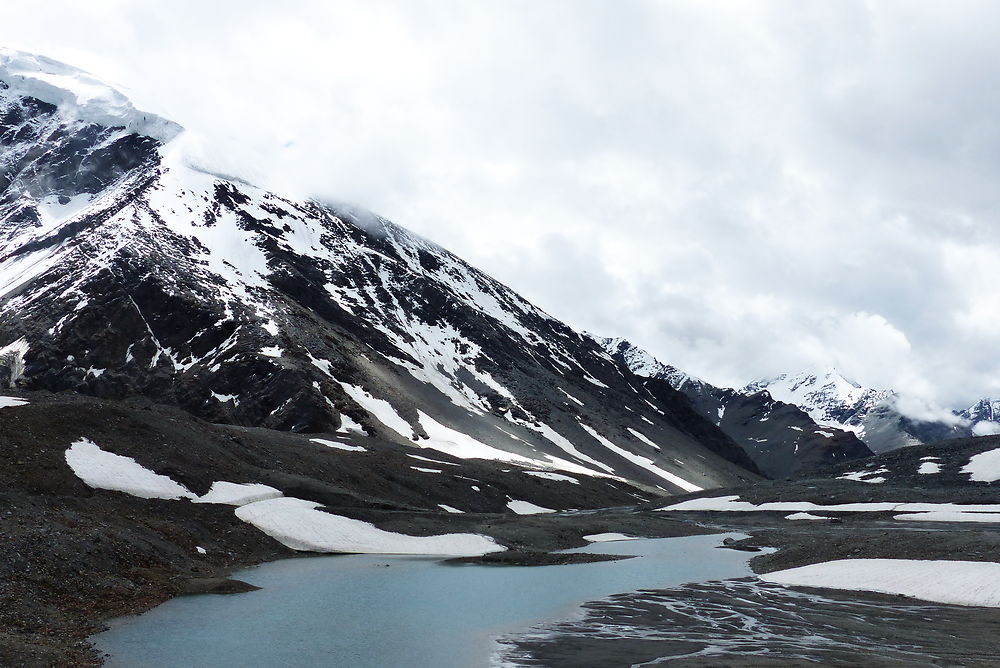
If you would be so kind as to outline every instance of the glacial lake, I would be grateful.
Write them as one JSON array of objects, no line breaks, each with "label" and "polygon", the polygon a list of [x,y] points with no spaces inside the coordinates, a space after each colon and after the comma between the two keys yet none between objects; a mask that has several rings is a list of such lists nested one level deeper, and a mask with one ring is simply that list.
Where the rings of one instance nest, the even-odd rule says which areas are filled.
[{"label": "glacial lake", "polygon": [[291,667],[412,668],[416,667],[463,668],[489,665],[496,637],[546,620],[571,616],[581,603],[619,593],[751,575],[746,552],[717,548],[725,537],[739,534],[715,535],[598,543],[573,551],[642,555],[629,560],[556,566],[514,567],[442,564],[439,558],[377,555],[358,555],[300,558],[272,562],[237,573],[233,576],[263,588],[259,591],[232,595],[200,595],[173,599],[144,614],[111,621],[109,631],[91,637],[100,651],[110,654],[107,666],[127,668],[222,668]]}]

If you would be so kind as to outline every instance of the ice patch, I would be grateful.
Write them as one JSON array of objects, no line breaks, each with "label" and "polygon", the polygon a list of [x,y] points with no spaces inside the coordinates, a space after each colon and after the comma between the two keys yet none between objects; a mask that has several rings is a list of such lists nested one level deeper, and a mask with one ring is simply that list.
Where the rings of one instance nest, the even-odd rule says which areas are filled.
[{"label": "ice patch", "polygon": [[235,513],[240,519],[253,525],[289,548],[300,551],[343,553],[418,554],[473,556],[506,550],[491,538],[476,534],[449,534],[421,537],[406,535],[382,530],[369,523],[316,510],[321,504],[300,499],[287,497],[257,502],[238,508]]},{"label": "ice patch", "polygon": [[822,516],[814,515],[809,513],[801,512],[790,514],[783,519],[790,520],[830,520],[831,518]]},{"label": "ice patch", "polygon": [[438,506],[444,510],[449,513],[456,514],[464,514],[464,511],[458,509],[448,505],[444,504],[438,504]]},{"label": "ice patch", "polygon": [[25,405],[29,403],[28,401],[20,398],[5,396],[0,396],[0,408],[13,407]]}]

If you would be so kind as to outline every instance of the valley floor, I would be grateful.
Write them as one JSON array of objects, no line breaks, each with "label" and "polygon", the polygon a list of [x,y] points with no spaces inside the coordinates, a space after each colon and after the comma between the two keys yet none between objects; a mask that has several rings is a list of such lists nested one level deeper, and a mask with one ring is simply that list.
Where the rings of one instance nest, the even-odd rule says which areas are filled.
[{"label": "valley floor", "polygon": [[[669,659],[671,665],[865,665],[995,665],[1000,658],[992,641],[1000,630],[1000,610],[932,604],[899,597],[868,593],[793,589],[752,579],[698,584],[661,591],[629,593],[586,605],[584,616],[506,639],[507,659],[528,666],[624,666]],[[109,617],[140,612],[177,594],[212,590],[228,571],[266,560],[291,556],[291,552],[242,528],[211,508],[194,507],[192,515],[173,520],[182,534],[197,526],[226,536],[210,566],[177,556],[163,566],[161,556],[171,548],[148,537],[149,530],[164,531],[155,515],[133,508],[96,517],[79,509],[25,508],[2,515],[0,529],[14,549],[5,550],[0,565],[0,601],[4,630],[0,640],[0,664],[14,666],[65,666],[98,665],[100,660],[84,640]],[[544,562],[547,551],[581,545],[583,535],[614,531],[630,535],[661,537],[738,530],[753,536],[732,548],[778,547],[750,562],[757,573],[842,558],[960,559],[1000,562],[1000,532],[989,526],[970,527],[944,524],[903,524],[886,517],[846,517],[842,523],[792,522],[773,514],[665,513],[649,509],[611,509],[592,512],[529,516],[463,515],[460,529],[484,533],[521,550],[520,563]],[[454,515],[365,512],[365,518],[387,529],[408,527],[413,532],[457,530]],[[107,539],[121,546],[123,537],[133,550],[127,567],[110,564],[100,545]]]},{"label": "valley floor", "polygon": [[[942,473],[929,477],[915,472],[924,453],[915,450],[881,460],[889,471],[911,471],[916,480],[875,484],[832,478],[777,482],[633,504],[646,491],[609,481],[530,476],[510,465],[432,455],[456,475],[428,474],[414,467],[412,448],[365,440],[368,451],[329,447],[304,436],[210,425],[173,410],[140,402],[108,403],[86,398],[38,395],[28,405],[0,410],[0,537],[0,666],[97,666],[102,659],[86,640],[111,618],[142,612],[178,594],[241,590],[226,574],[265,561],[301,556],[237,517],[232,506],[183,500],[147,499],[86,487],[67,465],[67,447],[82,436],[184,484],[193,493],[204,496],[217,480],[273,484],[292,496],[321,503],[343,517],[368,522],[384,531],[420,536],[448,533],[482,534],[516,554],[493,560],[506,564],[552,563],[551,551],[585,545],[584,535],[615,534],[653,538],[739,531],[750,536],[732,549],[777,548],[754,556],[750,566],[760,574],[841,559],[951,560],[1000,563],[1000,526],[990,512],[959,522],[935,522],[896,510],[903,504],[995,505],[994,486],[958,479],[971,453],[955,446],[940,454]],[[941,605],[898,596],[789,587],[752,579],[691,585],[662,591],[629,593],[585,606],[585,615],[505,639],[511,663],[538,666],[617,666],[669,661],[675,665],[1000,665],[1000,655],[991,644],[1000,632],[1000,608]],[[511,498],[550,508],[579,508],[585,500],[608,507],[531,515],[501,512]],[[826,511],[831,505],[864,503],[862,512]],[[466,513],[428,511],[445,503],[464,506]],[[977,452],[1000,444],[986,441],[973,445]],[[661,510],[691,499],[685,510]],[[760,508],[781,501],[779,510]],[[717,510],[690,510],[708,504]],[[803,515],[827,519],[787,519]]]}]

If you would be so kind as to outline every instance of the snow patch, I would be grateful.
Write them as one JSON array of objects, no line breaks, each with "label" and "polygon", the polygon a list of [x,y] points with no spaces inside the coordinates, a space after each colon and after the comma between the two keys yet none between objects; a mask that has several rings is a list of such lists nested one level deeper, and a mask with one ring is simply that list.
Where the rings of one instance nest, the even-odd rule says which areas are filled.
[{"label": "snow patch", "polygon": [[192,503],[221,504],[239,506],[284,496],[281,491],[267,485],[255,483],[235,483],[223,481],[215,481],[205,495],[192,499]]},{"label": "snow patch", "polygon": [[506,550],[491,538],[476,534],[449,534],[421,537],[406,535],[382,530],[369,523],[317,510],[322,504],[295,498],[286,497],[253,503],[239,508],[235,512],[238,518],[251,524],[293,550],[335,553],[418,554],[473,556]]},{"label": "snow patch", "polygon": [[546,471],[523,471],[524,474],[539,478],[555,481],[569,482],[575,484],[579,484],[578,480],[566,475],[558,474]]},{"label": "snow patch", "polygon": [[91,440],[84,438],[75,442],[65,451],[65,459],[75,475],[91,488],[123,492],[140,498],[173,500],[184,498],[192,499],[196,496],[183,486],[166,476],[160,475],[140,465],[132,458],[104,451]]},{"label": "snow patch", "polygon": [[789,520],[830,520],[831,518],[822,516],[814,515],[809,513],[801,512],[786,515],[784,519]]},{"label": "snow patch", "polygon": [[603,445],[623,458],[645,469],[687,492],[703,491],[703,488],[687,481],[680,477],[657,466],[651,459],[637,455],[618,446],[606,439],[595,430],[581,422],[580,426]]},{"label": "snow patch", "polygon": [[583,535],[583,539],[589,542],[609,542],[633,540],[637,540],[641,539],[640,537],[630,536],[619,533],[600,533],[600,534]]},{"label": "snow patch", "polygon": [[932,474],[936,474],[940,473],[941,469],[941,465],[939,463],[932,461],[925,461],[920,464],[918,470],[918,474],[924,474],[922,475]]},{"label": "snow patch", "polygon": [[1000,563],[936,560],[875,559],[844,559],[816,564],[759,575],[762,580],[785,585],[875,592],[907,596],[923,600],[955,605],[993,607],[1000,607]]},{"label": "snow patch", "polygon": [[995,449],[972,456],[967,465],[960,470],[961,473],[970,473],[970,481],[992,482],[1000,480],[1000,449]]},{"label": "snow patch", "polygon": [[661,450],[660,446],[659,446],[644,435],[636,430],[635,430],[627,426],[626,430],[638,439],[648,445],[657,450]]},{"label": "snow patch", "polygon": [[822,512],[913,512],[918,513],[936,511],[971,512],[986,513],[993,512],[1000,513],[1000,504],[963,505],[950,503],[894,502],[869,502],[822,505],[811,502],[791,501],[767,502],[759,505],[739,500],[739,495],[697,498],[663,507],[658,510],[665,511],[710,511],[733,512],[762,512],[766,511],[795,512],[817,511]]},{"label": "snow patch", "polygon": [[507,503],[507,507],[516,514],[523,515],[550,513],[556,512],[555,510],[539,506],[529,502],[517,500],[512,500]]},{"label": "snow patch", "polygon": [[310,441],[331,448],[352,452],[367,452],[366,448],[337,442],[326,439],[318,438],[311,438]]},{"label": "snow patch", "polygon": [[903,514],[894,516],[894,519],[906,521],[912,520],[917,521],[952,522],[993,523],[1000,523],[1000,513],[969,512],[951,511],[927,511],[929,512]]}]

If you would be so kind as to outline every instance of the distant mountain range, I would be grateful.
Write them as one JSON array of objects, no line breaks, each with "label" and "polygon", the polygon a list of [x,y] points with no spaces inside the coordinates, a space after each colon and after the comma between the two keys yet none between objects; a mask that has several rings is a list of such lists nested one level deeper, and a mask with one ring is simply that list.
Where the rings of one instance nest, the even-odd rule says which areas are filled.
[{"label": "distant mountain range", "polygon": [[[894,391],[865,387],[830,368],[812,372],[790,373],[756,381],[738,389],[718,388],[656,359],[650,354],[621,339],[594,337],[612,354],[618,357],[638,375],[661,378],[687,395],[697,407],[746,449],[758,450],[757,461],[767,453],[774,458],[775,439],[761,435],[760,422],[751,428],[749,423],[734,424],[724,416],[738,406],[755,405],[762,417],[768,404],[794,406],[807,415],[813,425],[833,433],[846,432],[857,436],[872,452],[879,453],[903,447],[950,439],[995,433],[1000,429],[1000,400],[984,399],[968,409],[953,412],[949,418],[928,421],[906,416],[898,407],[899,395]],[[773,463],[763,468],[769,475],[778,472]],[[791,448],[796,452],[795,445],[801,449],[805,444],[796,441]]]},{"label": "distant mountain range", "polygon": [[658,360],[649,353],[620,338],[594,337],[606,350],[638,376],[662,380],[686,395],[698,412],[717,425],[744,449],[760,470],[769,477],[780,479],[811,469],[869,456],[873,453],[851,430],[818,423],[808,413],[791,402],[781,401],[762,388],[745,388],[741,390],[717,387]]}]

